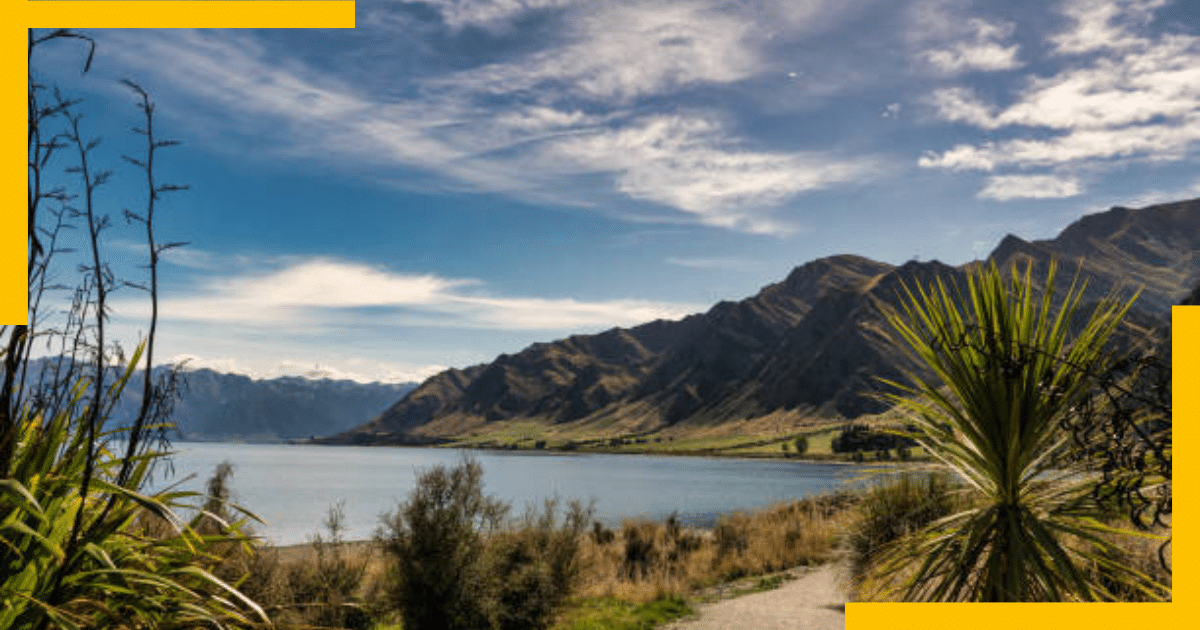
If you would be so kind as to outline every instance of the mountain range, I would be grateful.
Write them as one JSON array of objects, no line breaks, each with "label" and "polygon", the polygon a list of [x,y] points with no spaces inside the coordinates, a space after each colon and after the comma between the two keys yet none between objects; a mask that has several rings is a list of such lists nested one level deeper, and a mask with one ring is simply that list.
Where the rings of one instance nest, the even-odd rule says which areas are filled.
[{"label": "mountain range", "polygon": [[[899,379],[905,369],[917,369],[888,338],[883,310],[899,304],[902,288],[928,284],[938,278],[962,283],[972,263],[954,267],[935,261],[912,261],[896,266],[849,254],[813,260],[794,269],[786,278],[743,300],[720,302],[704,313],[531,345],[518,353],[501,355],[490,363],[444,371],[428,379],[367,423],[320,441],[331,443],[420,443],[493,432],[502,427],[533,424],[555,430],[579,429],[598,436],[680,432],[722,434],[786,429],[817,420],[847,419],[884,411],[884,405],[872,394],[879,391],[879,378]],[[1077,274],[1088,281],[1083,300],[1095,300],[1114,291],[1128,295],[1141,290],[1127,321],[1136,334],[1169,329],[1170,306],[1181,302],[1200,282],[1200,198],[1139,209],[1119,207],[1082,217],[1052,239],[1029,241],[1006,235],[989,257],[1005,270],[1012,264],[1032,264],[1034,278],[1043,278],[1051,260],[1058,263],[1060,288]]]},{"label": "mountain range", "polygon": [[[181,371],[180,387],[171,418],[177,431],[172,438],[194,441],[245,441],[272,442],[304,439],[350,429],[368,418],[374,417],[416,387],[417,383],[361,383],[353,381],[289,376],[271,379],[255,379],[244,375],[220,372],[205,368],[195,369],[186,368]],[[129,425],[139,410],[142,397],[142,370],[136,370],[108,418],[109,427]],[[32,382],[45,370],[52,371],[56,361],[66,360],[46,357],[31,361],[29,373]],[[121,375],[115,366],[107,375],[107,382],[113,382]],[[156,377],[161,375],[168,367],[158,366],[153,369]]]},{"label": "mountain range", "polygon": [[[416,384],[361,383],[347,380],[321,379],[288,376],[271,379],[260,379],[203,368],[185,370],[185,386],[174,408],[172,419],[182,439],[198,441],[278,441],[303,439],[349,429],[366,418],[375,417],[414,388]],[[123,414],[132,417],[142,396],[138,387],[130,387],[122,397],[117,410],[118,418]]]}]

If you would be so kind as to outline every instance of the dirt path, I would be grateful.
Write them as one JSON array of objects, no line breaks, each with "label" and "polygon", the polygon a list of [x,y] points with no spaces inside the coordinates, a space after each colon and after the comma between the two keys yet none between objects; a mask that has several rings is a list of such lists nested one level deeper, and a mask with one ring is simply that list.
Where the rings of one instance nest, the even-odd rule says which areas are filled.
[{"label": "dirt path", "polygon": [[838,562],[820,566],[799,578],[785,583],[778,589],[697,606],[699,617],[683,620],[666,626],[664,630],[841,630],[845,627],[844,615],[846,563]]}]

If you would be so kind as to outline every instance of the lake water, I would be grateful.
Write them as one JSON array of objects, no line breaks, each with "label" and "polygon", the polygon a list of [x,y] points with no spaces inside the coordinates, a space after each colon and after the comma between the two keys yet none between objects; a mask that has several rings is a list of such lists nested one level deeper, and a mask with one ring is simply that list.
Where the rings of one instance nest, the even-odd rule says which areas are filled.
[{"label": "lake water", "polygon": [[[512,503],[516,511],[555,495],[567,499],[595,500],[596,519],[614,527],[627,518],[663,519],[675,511],[684,523],[708,526],[721,514],[822,493],[857,479],[864,469],[856,466],[777,460],[732,459],[680,456],[622,455],[487,451],[465,451],[478,460],[485,471],[485,492]],[[256,513],[267,522],[255,529],[276,545],[306,542],[322,525],[331,506],[343,500],[348,539],[367,539],[373,534],[383,513],[391,511],[410,494],[419,472],[439,464],[454,466],[464,451],[426,448],[183,443],[174,443],[174,481],[192,474],[197,476],[181,486],[199,491],[220,461],[230,461],[235,467],[231,485],[236,503]]]}]

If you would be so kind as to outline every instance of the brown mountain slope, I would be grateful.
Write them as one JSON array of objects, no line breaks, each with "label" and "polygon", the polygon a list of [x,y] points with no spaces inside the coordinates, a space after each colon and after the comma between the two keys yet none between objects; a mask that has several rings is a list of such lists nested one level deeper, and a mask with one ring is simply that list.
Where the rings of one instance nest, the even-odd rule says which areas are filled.
[{"label": "brown mountain slope", "polygon": [[[883,409],[871,393],[878,390],[878,377],[897,378],[905,366],[903,355],[887,341],[882,309],[896,305],[903,285],[927,284],[937,278],[962,280],[964,269],[933,262],[910,262],[898,267],[856,256],[834,256],[803,264],[781,281],[740,302],[721,302],[708,311],[676,322],[664,321],[533,345],[514,355],[501,355],[493,363],[437,374],[371,422],[328,440],[334,442],[380,442],[426,440],[467,434],[507,420],[590,426],[600,433],[649,431],[671,426],[718,427],[742,420],[784,413],[795,422],[807,418],[849,418]],[[1050,260],[1057,260],[1068,279],[1079,269],[1089,280],[1087,299],[1095,299],[1114,288],[1141,289],[1135,317],[1142,326],[1165,324],[1170,305],[1179,302],[1200,280],[1200,199],[1133,210],[1120,207],[1081,218],[1053,239],[1029,242],[1009,235],[990,256],[1002,265],[1030,260],[1040,276]]]}]

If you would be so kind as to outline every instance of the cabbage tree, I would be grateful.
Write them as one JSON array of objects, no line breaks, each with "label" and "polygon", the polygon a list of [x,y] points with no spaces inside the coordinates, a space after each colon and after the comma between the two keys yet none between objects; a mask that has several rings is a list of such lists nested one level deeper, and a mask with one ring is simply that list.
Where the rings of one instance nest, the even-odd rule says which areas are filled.
[{"label": "cabbage tree", "polygon": [[896,543],[880,558],[874,580],[866,587],[880,597],[935,601],[1098,601],[1118,599],[1116,592],[1133,590],[1152,600],[1170,596],[1168,591],[1143,573],[1120,563],[1121,552],[1110,540],[1117,531],[1104,523],[1104,511],[1089,497],[1096,478],[1085,470],[1060,468],[1053,457],[1071,439],[1061,422],[1093,396],[1096,379],[1108,366],[1107,344],[1133,302],[1109,297],[1084,314],[1080,304],[1086,283],[1074,282],[1062,297],[1055,293],[1055,267],[1051,264],[1042,287],[1035,286],[1030,266],[1005,275],[992,262],[969,271],[965,288],[940,280],[929,286],[905,287],[900,308],[886,313],[900,343],[924,370],[907,373],[908,384],[890,383],[900,391],[888,397],[911,415],[918,430],[913,436],[941,467],[955,473],[964,481],[967,507]]}]

